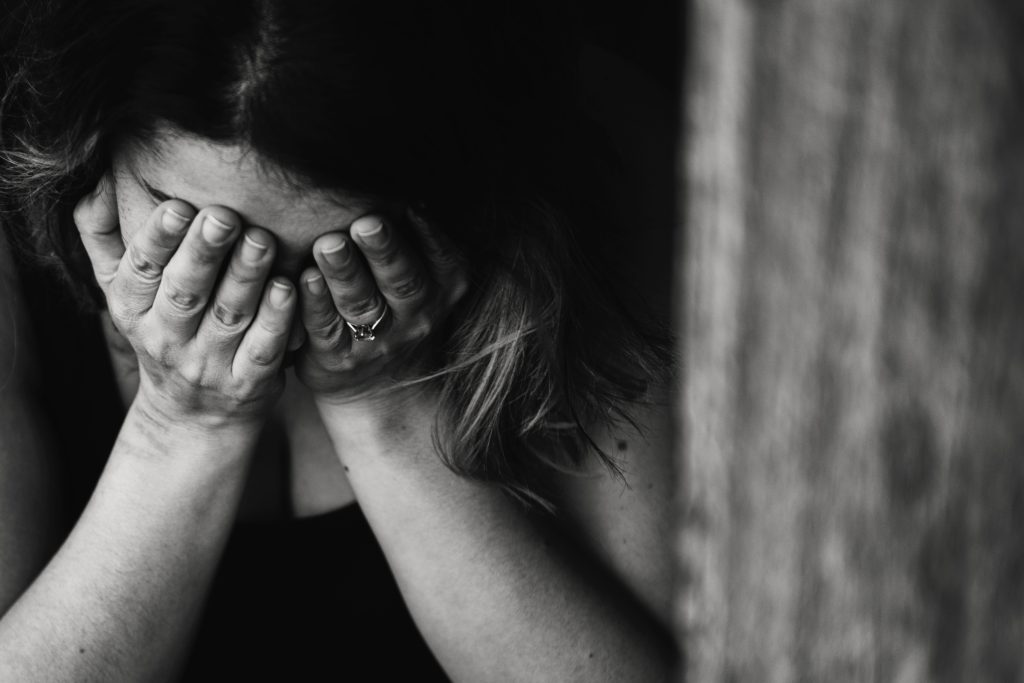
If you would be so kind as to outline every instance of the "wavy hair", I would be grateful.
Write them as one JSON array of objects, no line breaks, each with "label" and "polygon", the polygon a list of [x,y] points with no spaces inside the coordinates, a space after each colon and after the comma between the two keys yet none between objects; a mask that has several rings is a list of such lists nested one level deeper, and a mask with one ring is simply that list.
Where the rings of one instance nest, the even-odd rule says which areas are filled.
[{"label": "wavy hair", "polygon": [[460,475],[496,483],[522,500],[545,503],[544,473],[551,468],[574,470],[591,454],[615,469],[614,459],[595,445],[585,426],[628,420],[629,407],[666,379],[672,365],[667,334],[619,303],[594,244],[603,230],[612,230],[605,173],[616,164],[580,107],[573,59],[575,44],[562,8],[550,0],[503,2],[392,0],[349,2],[326,0],[95,0],[84,2],[25,0],[13,10],[3,30],[3,95],[0,104],[0,208],[13,239],[58,269],[86,305],[102,305],[70,215],[75,202],[96,184],[117,145],[130,142],[145,146],[164,125],[220,143],[246,145],[302,186],[415,202],[425,218],[450,239],[469,265],[472,288],[445,330],[441,359],[427,378],[439,386],[441,411],[433,437],[445,463]]}]

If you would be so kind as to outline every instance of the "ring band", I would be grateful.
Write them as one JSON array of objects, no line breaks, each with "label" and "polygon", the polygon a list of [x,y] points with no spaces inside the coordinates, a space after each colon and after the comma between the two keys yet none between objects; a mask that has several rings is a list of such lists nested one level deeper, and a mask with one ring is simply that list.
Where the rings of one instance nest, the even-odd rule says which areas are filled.
[{"label": "ring band", "polygon": [[375,330],[384,319],[388,311],[387,305],[379,317],[372,324],[354,324],[345,319],[345,322],[351,332],[354,341],[372,341],[376,339]]}]

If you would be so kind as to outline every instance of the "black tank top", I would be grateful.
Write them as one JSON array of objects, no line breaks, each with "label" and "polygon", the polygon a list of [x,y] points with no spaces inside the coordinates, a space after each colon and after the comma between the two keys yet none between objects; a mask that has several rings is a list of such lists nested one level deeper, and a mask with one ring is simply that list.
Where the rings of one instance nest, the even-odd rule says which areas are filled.
[{"label": "black tank top", "polygon": [[[411,620],[381,549],[357,504],[310,518],[238,523],[232,531],[209,596],[191,653],[184,669],[183,681],[448,681]],[[124,417],[98,316],[84,312],[51,272],[29,264],[16,256],[23,292],[27,300],[43,381],[43,403],[50,413],[62,455],[66,528],[69,532],[94,489]]]}]

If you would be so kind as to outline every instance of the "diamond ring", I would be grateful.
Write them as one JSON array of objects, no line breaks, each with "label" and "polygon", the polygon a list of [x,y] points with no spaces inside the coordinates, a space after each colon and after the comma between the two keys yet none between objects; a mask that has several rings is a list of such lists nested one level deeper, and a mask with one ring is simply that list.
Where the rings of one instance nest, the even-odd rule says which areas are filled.
[{"label": "diamond ring", "polygon": [[376,337],[375,332],[377,328],[386,316],[388,309],[385,305],[383,312],[372,324],[354,324],[346,320],[345,322],[351,332],[352,336],[355,341],[373,341]]}]

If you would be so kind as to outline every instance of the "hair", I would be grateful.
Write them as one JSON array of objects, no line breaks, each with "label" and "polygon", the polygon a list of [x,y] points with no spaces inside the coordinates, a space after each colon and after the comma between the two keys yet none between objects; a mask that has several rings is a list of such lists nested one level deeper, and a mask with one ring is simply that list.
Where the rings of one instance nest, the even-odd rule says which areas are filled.
[{"label": "hair", "polygon": [[85,304],[102,305],[70,214],[76,201],[94,187],[118,145],[131,142],[146,146],[166,127],[220,143],[244,145],[300,186],[415,202],[424,218],[457,246],[472,284],[444,331],[440,359],[428,377],[439,386],[441,411],[433,436],[446,465],[463,476],[494,482],[522,500],[545,503],[544,474],[548,469],[575,470],[592,454],[615,469],[614,459],[589,436],[586,425],[620,423],[671,371],[669,343],[663,328],[626,309],[600,269],[607,267],[596,244],[601,231],[613,229],[605,177],[615,163],[579,106],[574,59],[576,44],[563,8],[550,0],[499,2],[400,0],[345,2],[334,0],[94,0],[90,2],[23,0],[7,19],[0,124],[0,207],[13,238],[60,271]]}]

